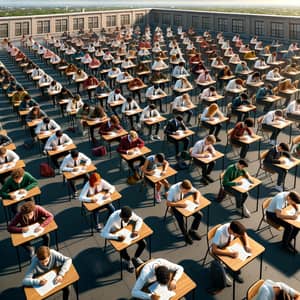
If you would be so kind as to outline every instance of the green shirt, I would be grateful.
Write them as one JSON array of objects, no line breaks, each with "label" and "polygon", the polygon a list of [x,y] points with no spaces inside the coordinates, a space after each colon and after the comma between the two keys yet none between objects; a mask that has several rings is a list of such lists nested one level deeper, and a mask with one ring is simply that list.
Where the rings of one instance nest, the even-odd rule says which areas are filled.
[{"label": "green shirt", "polygon": [[246,172],[244,169],[240,170],[237,168],[236,164],[232,164],[227,168],[223,177],[223,186],[234,186],[238,184],[235,182],[233,182],[233,180],[241,176],[246,176]]},{"label": "green shirt", "polygon": [[32,175],[27,172],[25,172],[22,180],[20,183],[16,183],[11,176],[8,178],[0,191],[0,196],[4,199],[11,199],[9,193],[20,189],[24,189],[28,191],[37,186],[38,186],[38,181]]}]

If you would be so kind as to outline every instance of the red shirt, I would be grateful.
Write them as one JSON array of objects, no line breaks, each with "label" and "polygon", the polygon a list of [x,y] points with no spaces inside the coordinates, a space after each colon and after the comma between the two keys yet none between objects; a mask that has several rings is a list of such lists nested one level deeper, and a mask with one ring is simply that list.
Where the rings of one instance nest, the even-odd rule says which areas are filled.
[{"label": "red shirt", "polygon": [[142,148],[144,146],[144,142],[142,139],[138,138],[133,141],[128,135],[124,137],[123,136],[117,149],[117,151],[120,153],[126,154],[128,150],[138,147],[138,148]]},{"label": "red shirt", "polygon": [[243,137],[245,130],[250,136],[253,133],[251,129],[247,127],[244,126],[243,122],[238,122],[234,128],[231,134],[231,139],[236,139],[238,140],[242,135]]}]

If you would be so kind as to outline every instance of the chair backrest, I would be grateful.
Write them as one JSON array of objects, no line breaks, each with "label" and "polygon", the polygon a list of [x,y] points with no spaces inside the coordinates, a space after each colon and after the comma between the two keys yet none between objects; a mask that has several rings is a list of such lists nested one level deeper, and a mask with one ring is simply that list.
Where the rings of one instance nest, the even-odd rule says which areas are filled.
[{"label": "chair backrest", "polygon": [[297,136],[292,139],[292,145],[296,145],[296,144],[300,143],[300,135]]},{"label": "chair backrest", "polygon": [[260,155],[260,160],[264,160],[266,158],[267,154],[269,151],[270,150],[267,150],[263,151]]},{"label": "chair backrest", "polygon": [[145,265],[154,260],[153,258],[149,260],[138,266],[135,271],[136,278],[138,278],[140,274],[140,273]]},{"label": "chair backrest", "polygon": [[227,137],[230,137],[234,129],[235,128],[232,128],[228,130],[227,133]]},{"label": "chair backrest", "polygon": [[257,281],[250,286],[247,292],[247,300],[252,300],[256,296],[258,292],[260,287],[261,287],[264,282],[264,281],[265,280],[261,279]]},{"label": "chair backrest", "polygon": [[219,225],[216,225],[208,231],[207,238],[208,242],[211,241],[215,234],[217,230],[221,225],[222,224],[217,224]]},{"label": "chair backrest", "polygon": [[268,208],[272,199],[273,198],[268,198],[264,200],[262,204],[262,207],[263,211]]}]

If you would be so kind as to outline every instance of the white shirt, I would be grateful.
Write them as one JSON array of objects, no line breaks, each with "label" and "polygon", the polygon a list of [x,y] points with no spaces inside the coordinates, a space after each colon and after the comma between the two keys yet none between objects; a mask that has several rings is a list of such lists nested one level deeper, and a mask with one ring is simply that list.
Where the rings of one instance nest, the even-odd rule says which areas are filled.
[{"label": "white shirt", "polygon": [[183,67],[177,66],[173,69],[172,76],[174,76],[175,77],[181,75],[187,75],[189,74],[187,70]]},{"label": "white shirt", "polygon": [[263,60],[257,60],[254,65],[255,68],[262,67],[262,66],[266,66],[266,62]]},{"label": "white shirt", "polygon": [[4,157],[0,157],[0,164],[3,164],[11,162],[16,162],[21,158],[13,151],[8,149],[7,148],[6,153]]},{"label": "white shirt", "polygon": [[73,99],[69,99],[69,101],[67,105],[66,110],[68,112],[73,112],[71,111],[76,110],[76,113],[83,105],[83,103],[81,99],[78,101],[74,101],[73,103]]},{"label": "white shirt", "polygon": [[54,130],[56,131],[61,129],[60,125],[59,125],[52,119],[49,120],[51,121],[47,124],[42,121],[38,124],[35,130],[35,132],[37,135],[41,133],[43,131],[47,131]]},{"label": "white shirt", "polygon": [[229,234],[228,228],[229,230],[230,223],[226,223],[226,224],[220,226],[217,230],[212,240],[212,244],[214,244],[218,247],[220,248],[224,248],[228,243],[234,239],[234,235]]},{"label": "white shirt", "polygon": [[120,94],[122,93],[117,94],[113,91],[111,92],[110,93],[108,97],[108,100],[107,101],[109,104],[115,102],[113,101],[117,101],[121,100],[126,101],[126,99]]},{"label": "white shirt", "polygon": [[[183,182],[178,182],[170,187],[167,198],[167,201],[172,202],[176,202],[183,199],[184,197],[184,196],[181,191],[180,187],[182,183]],[[197,192],[197,188],[196,190],[192,185],[191,191],[190,189],[189,193],[195,193]]]},{"label": "white shirt", "polygon": [[52,79],[53,81],[52,77],[46,74],[46,76],[42,76],[39,80],[39,85],[40,85],[44,83],[51,83]]},{"label": "white shirt", "polygon": [[273,70],[271,70],[267,73],[266,78],[266,79],[271,80],[281,78],[283,77],[278,73],[275,72],[275,74]]},{"label": "white shirt", "polygon": [[205,99],[211,97],[216,94],[215,90],[214,92],[211,91],[209,87],[205,89],[204,89],[201,95],[201,99]]},{"label": "white shirt", "polygon": [[136,101],[134,100],[133,99],[131,103],[127,102],[127,101],[122,104],[122,108],[121,109],[122,113],[125,113],[126,111],[135,110],[140,108]]},{"label": "white shirt", "polygon": [[116,79],[117,82],[119,82],[123,80],[129,79],[133,79],[133,78],[129,73],[126,77],[123,71],[122,73],[121,71],[120,75],[119,73]]},{"label": "white shirt", "polygon": [[61,91],[62,87],[61,83],[58,82],[57,81],[55,85],[50,85],[48,89],[48,92],[50,92],[48,93],[55,92],[59,93]]},{"label": "white shirt", "polygon": [[152,68],[153,70],[158,69],[166,68],[168,67],[166,63],[164,61],[160,60],[159,61],[155,61],[152,66]]},{"label": "white shirt", "polygon": [[160,114],[157,109],[154,109],[150,110],[149,106],[146,106],[143,110],[141,114],[140,121],[145,121],[145,119],[148,119],[154,117],[152,118],[156,117],[159,117],[160,115]]},{"label": "white shirt", "polygon": [[164,94],[164,91],[160,88],[155,89],[154,86],[149,87],[146,91],[146,92],[145,96],[149,98],[152,96],[161,95],[159,94]]},{"label": "white shirt", "polygon": [[287,201],[286,203],[287,194],[288,196],[289,192],[280,192],[282,193],[278,193],[275,197],[273,197],[267,209],[268,212],[275,213],[277,209],[278,210],[281,211],[285,206],[286,208]]},{"label": "white shirt", "polygon": [[297,103],[295,99],[294,101],[290,102],[286,109],[286,113],[290,113],[290,114],[294,113],[298,113],[299,115],[300,111],[300,105],[298,104]]},{"label": "white shirt", "polygon": [[91,197],[94,195],[99,193],[103,191],[107,191],[111,194],[113,194],[115,191],[115,187],[103,179],[101,179],[100,183],[94,187],[91,187],[89,182],[86,182],[80,194],[79,199],[80,201],[85,202],[91,202]]},{"label": "white shirt", "polygon": [[226,90],[231,91],[229,90],[241,89],[241,86],[237,84],[236,83],[236,79],[233,79],[229,81],[226,87]]},{"label": "white shirt", "polygon": [[155,271],[157,267],[162,266],[166,267],[169,271],[174,272],[175,272],[175,274],[173,278],[176,282],[180,279],[183,273],[183,267],[179,265],[172,263],[165,259],[160,258],[149,262],[143,267],[137,280],[133,288],[131,293],[132,297],[140,299],[151,299],[151,293],[147,293],[142,291],[142,290],[145,285],[156,281]]},{"label": "white shirt", "polygon": [[68,154],[63,160],[60,167],[60,171],[65,172],[72,172],[74,167],[75,167],[79,166],[81,162],[85,162],[84,165],[87,166],[91,164],[91,159],[84,154],[80,152],[79,153],[78,157],[76,161],[71,157],[71,154]]},{"label": "white shirt", "polygon": [[205,152],[215,153],[215,148],[210,144],[211,145],[206,145],[205,142],[206,139],[204,137],[204,139],[197,141],[194,146],[193,146],[191,155],[196,157],[198,155],[196,154],[201,154]]},{"label": "white shirt", "polygon": [[135,226],[134,231],[138,231],[141,229],[143,222],[142,218],[138,216],[133,212],[127,223],[122,220],[120,216],[121,210],[122,209],[119,209],[110,215],[110,216],[101,232],[101,236],[106,239],[111,239],[116,240],[119,238],[112,232],[114,232],[122,228],[122,227],[126,227],[130,222],[135,222]]},{"label": "white shirt", "polygon": [[190,88],[190,86],[189,82],[184,82],[180,79],[178,79],[175,84],[174,87],[174,89],[183,89]]},{"label": "white shirt", "polygon": [[[58,146],[58,138],[55,133],[49,137],[45,145],[44,150],[52,150],[53,146]],[[72,140],[67,134],[63,133],[63,134],[60,138],[60,145],[65,145],[72,144],[73,142]]]},{"label": "white shirt", "polygon": [[121,72],[120,68],[116,68],[115,70],[110,69],[108,73],[108,77],[113,77],[119,75]]},{"label": "white shirt", "polygon": [[270,111],[263,117],[262,124],[270,124],[268,125],[272,124],[273,121],[274,123],[275,115],[275,111]]},{"label": "white shirt", "polygon": [[40,77],[46,73],[42,70],[40,69],[34,69],[31,74],[32,79],[33,78],[36,77]]},{"label": "white shirt", "polygon": [[172,104],[172,108],[175,109],[179,107],[187,107],[187,106],[189,103],[190,102],[186,100],[181,96],[177,96],[174,100]]}]

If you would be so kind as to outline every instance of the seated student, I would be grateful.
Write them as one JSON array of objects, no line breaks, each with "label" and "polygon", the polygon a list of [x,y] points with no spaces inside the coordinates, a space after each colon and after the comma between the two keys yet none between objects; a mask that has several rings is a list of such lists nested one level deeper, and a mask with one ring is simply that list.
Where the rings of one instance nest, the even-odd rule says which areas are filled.
[{"label": "seated student", "polygon": [[77,127],[80,133],[84,136],[87,134],[87,126],[88,128],[86,121],[88,120],[91,113],[91,108],[89,104],[85,103],[84,103],[82,107],[79,108],[76,114],[76,121]]},{"label": "seated student", "polygon": [[274,95],[272,90],[273,86],[270,84],[268,84],[264,86],[259,88],[257,91],[256,96],[256,101],[258,104],[262,104],[264,107],[263,112],[267,112],[271,110],[272,104],[273,106],[272,102],[263,101],[266,97]]},{"label": "seated student", "polygon": [[244,72],[250,72],[250,68],[248,66],[246,61],[242,61],[236,65],[234,73],[237,74],[242,74]]},{"label": "seated student", "polygon": [[116,104],[115,103],[120,101],[123,102],[119,105],[117,106],[121,106],[126,100],[125,97],[121,94],[121,90],[118,88],[110,92],[107,102],[108,104],[111,108],[114,114],[118,116],[117,112],[116,111],[117,107],[112,105]]},{"label": "seated student", "polygon": [[222,112],[220,111],[219,107],[216,103],[212,103],[211,105],[206,107],[201,115],[201,121],[204,127],[210,128],[209,129],[209,135],[214,134],[215,137],[218,142],[222,140],[218,137],[218,135],[222,127],[221,123],[214,125],[209,124],[207,121],[212,121],[216,118],[222,119],[224,116]]},{"label": "seated student", "polygon": [[[140,121],[142,123],[149,128],[149,136],[150,140],[159,140],[161,139],[159,135],[158,136],[160,126],[160,122],[155,123],[157,124],[152,125],[148,125],[144,122],[151,119],[152,118],[159,118],[160,116],[160,114],[156,108],[155,104],[150,104],[144,108],[141,114]],[[155,126],[155,135],[152,135],[152,127]]]},{"label": "seated student", "polygon": [[154,71],[158,71],[163,69],[167,69],[168,67],[168,65],[164,62],[162,58],[158,57],[156,57],[152,65],[151,69]]},{"label": "seated student", "polygon": [[299,129],[300,115],[300,99],[297,99],[291,102],[290,102],[286,109],[286,113],[288,118],[295,120],[298,122],[298,127]]},{"label": "seated student", "polygon": [[39,106],[33,106],[30,111],[27,115],[26,118],[27,122],[33,121],[34,120],[41,119],[48,116],[47,115]]},{"label": "seated student", "polygon": [[[88,180],[85,184],[80,194],[79,199],[80,201],[84,202],[93,203],[97,202],[98,199],[96,195],[100,193],[100,192],[104,192],[103,199],[103,200],[108,199],[112,196],[111,195],[115,192],[115,187],[110,184],[105,180],[98,173],[94,173],[92,174],[91,174]],[[96,225],[96,229],[99,233],[102,227],[100,223],[100,210],[104,209],[108,209],[108,218],[115,210],[115,208],[111,202],[110,204],[104,205],[99,208],[99,210],[95,210],[93,211],[94,219]]]},{"label": "seated student", "polygon": [[30,95],[29,96],[28,94],[24,96],[22,101],[19,106],[19,111],[26,110],[27,110],[33,107],[34,106],[39,106],[38,102],[37,102],[33,99],[32,99]]},{"label": "seated student", "polygon": [[[13,194],[8,194],[15,191],[19,191],[19,193],[24,194],[28,191],[37,186],[38,186],[38,182],[30,173],[26,172],[25,172],[23,168],[18,168],[13,171],[10,176],[5,182],[0,191],[0,196],[4,199],[8,199],[15,200],[17,195]],[[11,205],[11,209],[14,214],[18,213],[17,212],[17,204],[13,204],[15,205]]]},{"label": "seated student", "polygon": [[[191,156],[197,158],[207,158],[215,155],[215,148],[212,146],[216,143],[216,139],[214,135],[209,135],[204,138],[196,142],[192,149],[191,150]],[[212,171],[215,165],[215,161],[212,161],[208,163],[203,163],[195,158],[194,162],[202,168],[202,176],[201,181],[206,185],[210,182],[214,181],[209,175]]]},{"label": "seated student", "polygon": [[174,86],[173,91],[176,93],[180,92],[180,91],[185,89],[189,89],[193,88],[192,84],[189,82],[187,78],[183,77],[181,78],[180,78],[176,81]]},{"label": "seated student", "polygon": [[144,265],[131,292],[132,297],[140,299],[152,299],[150,300],[160,299],[160,296],[154,293],[146,292],[144,291],[144,287],[156,281],[160,285],[167,286],[169,290],[175,290],[177,281],[181,278],[184,270],[182,266],[172,263],[170,261],[160,258],[157,259],[154,259]]},{"label": "seated student", "polygon": [[172,72],[172,76],[176,78],[178,78],[182,76],[188,76],[189,74],[187,70],[186,70],[184,66],[184,62],[178,62],[180,63],[176,66],[175,67]]},{"label": "seated student", "polygon": [[[114,240],[123,241],[125,237],[123,236],[116,236],[115,232],[126,226],[130,223],[134,225],[132,232],[131,237],[137,237],[138,233],[142,226],[143,222],[142,218],[135,214],[129,206],[123,206],[122,208],[112,213],[108,219],[105,225],[100,234],[103,238],[108,239]],[[142,264],[143,260],[140,257],[146,246],[146,243],[144,239],[137,242],[138,246],[133,258],[131,259],[126,249],[120,251],[120,255],[126,262],[128,271],[132,273],[134,272],[134,267],[133,262],[136,264]]]},{"label": "seated student", "polygon": [[88,94],[88,98],[91,102],[92,98],[92,92],[93,88],[91,87],[97,87],[99,83],[98,79],[94,76],[93,75],[89,75],[87,79],[83,82],[83,86],[84,90],[86,90]]},{"label": "seated student", "polygon": [[[44,152],[49,151],[53,151],[57,150],[57,147],[60,146],[64,146],[72,144],[73,143],[72,139],[66,134],[62,132],[64,131],[59,130],[57,131],[49,137],[46,143],[44,148]],[[58,158],[65,155],[64,153],[59,153],[51,156],[51,159],[54,165],[57,169],[59,169]]]},{"label": "seated student", "polygon": [[[300,229],[286,222],[285,220],[296,220],[299,214],[298,207],[296,206],[300,204],[300,198],[299,194],[293,191],[294,192],[283,192],[277,193],[276,197],[273,197],[269,205],[266,210],[266,215],[268,219],[285,228],[282,241],[282,248],[293,253],[297,250],[294,247],[291,242],[293,238],[295,239]],[[282,211],[287,205],[291,205],[295,209],[295,213],[293,215],[289,215]]]},{"label": "seated student", "polygon": [[169,141],[175,145],[176,157],[179,157],[180,155],[179,147],[179,143],[182,142],[184,151],[187,151],[189,143],[189,138],[185,137],[179,140],[172,138],[171,135],[175,135],[178,134],[179,129],[185,131],[189,128],[184,124],[183,117],[179,115],[176,116],[169,120],[168,121],[164,132],[167,136],[168,141]]},{"label": "seated student", "polygon": [[[14,151],[7,149],[4,147],[0,147],[0,168],[1,170],[1,166],[5,164],[10,164],[8,165],[14,166],[15,164],[20,158]],[[0,174],[0,183],[3,185],[6,178],[9,174],[7,171],[6,173]]]},{"label": "seated student", "polygon": [[196,189],[193,186],[189,180],[184,180],[181,182],[179,182],[171,186],[168,192],[167,199],[167,206],[171,208],[172,212],[176,219],[178,223],[180,229],[184,237],[185,242],[188,244],[193,244],[192,237],[196,240],[200,240],[201,236],[197,233],[203,214],[199,211],[193,214],[194,220],[189,231],[187,233],[187,228],[185,227],[184,218],[182,214],[175,208],[177,207],[184,208],[188,205],[184,203],[176,203],[183,199],[186,194],[192,193],[193,195],[194,202],[199,204],[201,193]]},{"label": "seated student", "polygon": [[261,69],[267,66],[267,65],[264,58],[262,57],[260,58],[255,62],[254,67],[256,69]]},{"label": "seated student", "polygon": [[[230,242],[236,238],[240,238],[243,244],[245,251],[252,252],[249,243],[249,239],[247,234],[246,229],[243,224],[238,221],[232,221],[232,222],[221,225],[217,230],[212,240],[212,244],[211,251],[213,255],[217,256],[221,255],[226,256],[233,258],[237,258],[239,253],[235,251],[231,251],[225,248],[230,244]],[[235,279],[238,283],[243,283],[244,281],[240,274],[241,274],[241,271],[232,273]],[[228,285],[231,285],[232,281],[226,273],[226,281]],[[223,265],[220,266],[224,268]]]},{"label": "seated student", "polygon": [[68,113],[77,112],[83,105],[84,104],[79,94],[76,94],[74,97],[70,98],[66,108],[66,110]]},{"label": "seated student", "polygon": [[[166,173],[169,166],[169,162],[165,159],[165,155],[163,153],[159,153],[155,155],[151,155],[146,158],[144,164],[141,168],[141,171],[146,175],[152,175],[155,173],[155,169],[159,166],[162,166],[162,170],[161,174],[165,174]],[[162,179],[155,184],[155,199],[159,204],[161,201],[161,197],[160,193],[161,187],[163,184],[167,192],[170,186],[170,185],[167,180],[168,179]]]},{"label": "seated student", "polygon": [[[95,91],[96,96],[100,96],[104,94],[107,94],[111,92],[110,88],[109,88],[104,80],[101,80]],[[102,105],[102,102],[101,103]]]},{"label": "seated student", "polygon": [[46,131],[56,131],[61,129],[60,125],[57,124],[54,120],[49,118],[50,117],[44,117],[42,121],[39,123],[35,129],[35,134],[37,135],[42,133]]},{"label": "seated student", "polygon": [[[48,211],[39,205],[35,205],[34,201],[28,201],[20,207],[20,211],[18,212],[10,223],[7,230],[11,233],[24,233],[28,231],[30,226],[36,223],[40,223],[39,227],[35,228],[35,232],[40,232],[54,219],[53,215]],[[31,242],[27,242],[21,245],[28,251],[31,259],[35,253],[35,248],[31,244]],[[50,243],[50,237],[49,233],[42,236],[43,241],[43,245],[49,247]]]},{"label": "seated student", "polygon": [[[66,156],[64,158],[60,166],[60,172],[76,172],[80,167],[81,166],[89,166],[91,163],[91,159],[84,154],[74,149]],[[68,183],[69,183],[73,193],[73,195],[75,198],[78,194],[75,184],[75,180],[69,180]],[[83,177],[85,182],[88,180],[88,176],[89,175],[85,174],[84,175],[80,177]]]},{"label": "seated student", "polygon": [[258,300],[300,300],[300,292],[297,291],[283,282],[276,282],[269,279],[266,279],[259,289],[255,299]]},{"label": "seated student", "polygon": [[[147,88],[145,95],[146,98],[151,99],[151,98],[159,95],[166,96],[168,95],[160,88],[158,84],[155,84]],[[162,108],[162,102],[160,98],[159,100],[160,110],[162,113],[164,112]]]},{"label": "seated student", "polygon": [[[174,100],[172,104],[172,109],[174,114],[182,114],[182,113],[180,110],[181,107],[185,107],[188,108],[193,106],[193,104],[188,93],[184,93],[184,94],[177,96]],[[185,111],[183,114],[188,114],[187,121],[187,125],[190,126],[191,126],[190,122],[193,114],[193,110],[191,107],[191,109]]]},{"label": "seated student", "polygon": [[259,72],[255,72],[252,74],[248,75],[247,79],[246,84],[250,85],[253,84],[260,82],[261,82],[260,74]]},{"label": "seated student", "polygon": [[289,146],[285,143],[279,143],[279,144],[271,148],[268,152],[263,162],[264,166],[269,169],[274,170],[277,174],[278,172],[277,184],[275,187],[276,191],[282,192],[283,190],[283,183],[284,183],[287,172],[287,170],[278,167],[273,164],[281,164],[280,157],[286,157],[292,160],[294,160],[293,159],[289,152]]},{"label": "seated student", "polygon": [[78,69],[74,75],[73,73],[72,80],[76,82],[77,88],[77,94],[81,93],[80,92],[80,83],[84,81],[88,78],[88,75],[83,70],[79,69]]},{"label": "seated student", "polygon": [[141,103],[141,88],[145,85],[141,79],[137,77],[128,83],[128,89],[132,92],[132,96],[134,99],[136,94],[137,95],[140,103]]},{"label": "seated student", "polygon": [[231,133],[230,138],[231,143],[236,145],[241,146],[240,156],[243,160],[246,156],[249,149],[249,145],[244,143],[242,143],[246,138],[245,133],[249,135],[249,136],[253,136],[254,134],[253,129],[254,123],[253,119],[249,118],[248,118],[243,121],[245,122],[238,122]]},{"label": "seated student", "polygon": [[[45,246],[42,246],[37,249],[36,256],[34,256],[32,260],[29,268],[22,282],[23,286],[41,286],[46,284],[46,280],[42,278],[38,279],[36,278],[56,268],[60,268],[59,269],[58,273],[54,280],[55,283],[59,283],[63,281],[63,278],[70,268],[72,264],[72,259],[56,251]],[[69,290],[69,286],[63,288],[63,300],[68,300],[70,291]]]},{"label": "seated student", "polygon": [[230,194],[234,195],[236,202],[236,209],[238,213],[247,218],[249,218],[251,215],[245,204],[246,199],[247,201],[248,193],[243,193],[239,192],[232,188],[233,186],[237,186],[242,184],[242,181],[236,182],[234,180],[241,176],[247,178],[249,182],[252,182],[250,174],[246,171],[246,167],[248,167],[248,165],[246,161],[242,159],[241,159],[235,164],[231,164],[225,171],[223,178],[222,184],[224,188],[224,190],[229,192]]},{"label": "seated student", "polygon": [[121,125],[120,126],[120,121],[116,115],[111,115],[110,119],[109,119],[105,122],[101,123],[99,130],[99,134],[101,134],[103,135],[113,131],[117,132],[122,130],[123,129]]},{"label": "seated student", "polygon": [[282,130],[273,126],[273,125],[277,124],[281,121],[285,121],[282,110],[272,110],[265,114],[262,119],[262,128],[269,130],[272,132],[269,143],[272,145],[275,145],[278,136],[281,131]]},{"label": "seated student", "polygon": [[249,112],[242,112],[237,110],[243,106],[248,106],[251,104],[246,93],[242,93],[234,98],[232,101],[232,112],[237,115],[237,122],[243,121],[242,120],[242,119],[244,120],[249,117]]},{"label": "seated student", "polygon": [[266,80],[274,81],[278,81],[284,78],[280,75],[279,68],[275,68],[271,70],[267,73],[266,78]]},{"label": "seated student", "polygon": [[[117,149],[117,151],[121,154],[125,154],[129,155],[133,154],[136,149],[139,149],[144,147],[144,141],[139,137],[137,132],[132,130],[130,130],[128,135],[125,136],[121,138],[120,143]],[[139,167],[143,164],[145,159],[144,156],[138,156],[138,157],[129,161],[128,162],[130,168],[134,171],[134,175],[136,179],[140,179],[139,173],[138,172],[138,168],[134,167],[134,163],[138,161],[139,163]]]},{"label": "seated student", "polygon": [[140,109],[140,108],[136,101],[131,98],[132,97],[127,97],[126,102],[123,103],[121,110],[122,112],[129,120],[131,127],[132,130],[135,130],[133,120],[134,116],[136,119],[136,123],[139,123],[139,113],[136,113],[132,115],[126,115],[126,112],[136,111],[136,110]]},{"label": "seated student", "polygon": [[236,92],[238,90],[242,90],[243,88],[243,80],[239,78],[235,78],[237,79],[231,79],[228,83],[225,88],[226,91],[231,92]]},{"label": "seated student", "polygon": [[199,94],[201,100],[206,100],[210,98],[210,97],[214,97],[219,96],[217,92],[215,87],[214,86],[210,86],[206,88],[205,88],[200,95]]},{"label": "seated student", "polygon": [[8,145],[12,143],[12,139],[8,136],[3,134],[0,134],[0,147],[8,146]]}]

